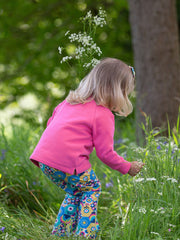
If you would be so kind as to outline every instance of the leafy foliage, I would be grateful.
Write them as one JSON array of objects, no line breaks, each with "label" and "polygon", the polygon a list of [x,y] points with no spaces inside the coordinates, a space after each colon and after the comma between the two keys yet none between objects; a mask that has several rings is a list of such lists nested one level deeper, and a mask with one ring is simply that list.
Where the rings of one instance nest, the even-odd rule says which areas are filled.
[{"label": "leafy foliage", "polygon": [[[143,147],[139,147],[130,139],[116,143],[115,147],[119,154],[129,161],[139,160],[145,163],[145,167],[141,173],[132,179],[128,174],[123,176],[116,171],[113,171],[97,159],[94,151],[91,157],[91,162],[96,173],[102,184],[102,193],[99,200],[98,217],[101,226],[101,230],[98,239],[109,239],[116,240],[120,239],[129,240],[154,239],[157,237],[160,239],[178,239],[180,226],[179,223],[180,171],[180,151],[173,137],[166,138],[162,137],[157,137],[157,131],[146,132],[147,144]],[[43,130],[34,128],[28,125],[19,127],[14,125],[13,127],[6,129],[1,128],[0,139],[0,215],[0,238],[9,240],[27,239],[56,239],[56,237],[50,235],[57,213],[64,196],[64,192],[46,178],[37,167],[32,164],[28,159],[42,131]],[[127,132],[121,135],[127,135]]]},{"label": "leafy foliage", "polygon": [[97,29],[95,40],[102,50],[103,54],[102,57],[106,56],[119,58],[132,65],[132,54],[130,32],[130,28],[128,20],[128,8],[127,1],[110,1],[106,0],[102,1],[89,1],[80,0],[76,1],[42,0],[27,0],[23,1],[19,0],[9,1],[1,1],[0,20],[0,26],[1,30],[0,37],[1,50],[0,55],[0,100],[1,108],[5,110],[5,113],[8,118],[21,119],[25,119],[25,121],[30,121],[34,124],[44,123],[52,110],[67,94],[69,90],[77,86],[76,75],[77,70],[72,62],[72,70],[70,71],[68,67],[59,63],[61,59],[58,52],[58,46],[63,46],[67,55],[75,45],[68,42],[64,35],[67,31],[74,32],[82,31],[83,27],[83,23],[79,21],[80,17],[85,16],[88,11],[91,11],[93,15],[97,15],[100,5],[107,13],[107,18],[108,24],[103,28]]}]

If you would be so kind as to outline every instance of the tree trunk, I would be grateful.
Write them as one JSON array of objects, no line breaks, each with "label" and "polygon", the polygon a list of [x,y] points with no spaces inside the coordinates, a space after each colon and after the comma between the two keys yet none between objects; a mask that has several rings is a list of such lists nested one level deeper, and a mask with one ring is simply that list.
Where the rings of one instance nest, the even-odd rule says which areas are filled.
[{"label": "tree trunk", "polygon": [[[145,112],[151,119],[153,128],[156,127],[163,127],[167,128],[167,119],[170,123],[171,129],[176,124],[177,120],[180,103],[180,56],[179,51],[178,30],[175,0],[129,0],[130,16],[130,20],[132,32],[134,55],[136,75],[136,81],[137,101],[136,112],[137,126],[145,120],[142,112]],[[142,134],[141,128],[137,127],[137,139],[139,139]]]}]

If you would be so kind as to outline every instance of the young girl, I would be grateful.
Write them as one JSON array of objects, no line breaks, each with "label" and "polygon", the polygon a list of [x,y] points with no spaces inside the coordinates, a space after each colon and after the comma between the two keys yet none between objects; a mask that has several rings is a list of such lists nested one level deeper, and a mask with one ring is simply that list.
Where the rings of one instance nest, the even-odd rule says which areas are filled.
[{"label": "young girl", "polygon": [[40,167],[45,175],[66,192],[65,198],[60,208],[52,233],[60,237],[73,235],[84,236],[90,239],[94,239],[100,228],[97,218],[97,207],[98,201],[101,191],[101,185],[89,161],[89,156],[95,146],[96,153],[99,159],[104,163],[123,174],[128,174],[132,176],[138,174],[144,164],[136,162],[129,162],[125,160],[114,151],[113,147],[114,125],[114,117],[112,111],[122,116],[126,116],[132,112],[132,106],[127,96],[133,91],[135,74],[134,69],[118,59],[110,58],[102,59],[81,82],[76,90],[70,92],[66,99],[56,107],[51,118],[48,120],[47,127],[42,135],[40,140],[30,158],[33,163]]}]

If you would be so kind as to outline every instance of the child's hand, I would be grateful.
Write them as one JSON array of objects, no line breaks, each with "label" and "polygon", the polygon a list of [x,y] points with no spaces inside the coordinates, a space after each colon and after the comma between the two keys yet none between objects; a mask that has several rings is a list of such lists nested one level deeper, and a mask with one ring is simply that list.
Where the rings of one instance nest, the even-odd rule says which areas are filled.
[{"label": "child's hand", "polygon": [[139,173],[141,169],[145,164],[145,163],[135,161],[131,163],[131,167],[128,173],[129,175],[133,177],[134,176],[135,176]]}]

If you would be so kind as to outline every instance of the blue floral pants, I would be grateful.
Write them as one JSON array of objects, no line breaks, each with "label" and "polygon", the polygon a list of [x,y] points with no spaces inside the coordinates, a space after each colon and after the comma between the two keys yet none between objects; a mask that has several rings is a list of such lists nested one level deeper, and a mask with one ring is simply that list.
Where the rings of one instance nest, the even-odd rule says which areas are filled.
[{"label": "blue floral pants", "polygon": [[75,175],[71,175],[50,167],[39,162],[39,165],[44,174],[54,183],[59,187],[63,189],[66,193],[65,198],[62,203],[53,229],[52,234],[60,237],[69,236],[72,234],[79,236],[83,236],[89,239],[95,239],[98,232],[100,228],[97,219],[97,209],[98,199],[100,195],[101,191],[101,185],[93,170],[91,168],[79,174]]}]

